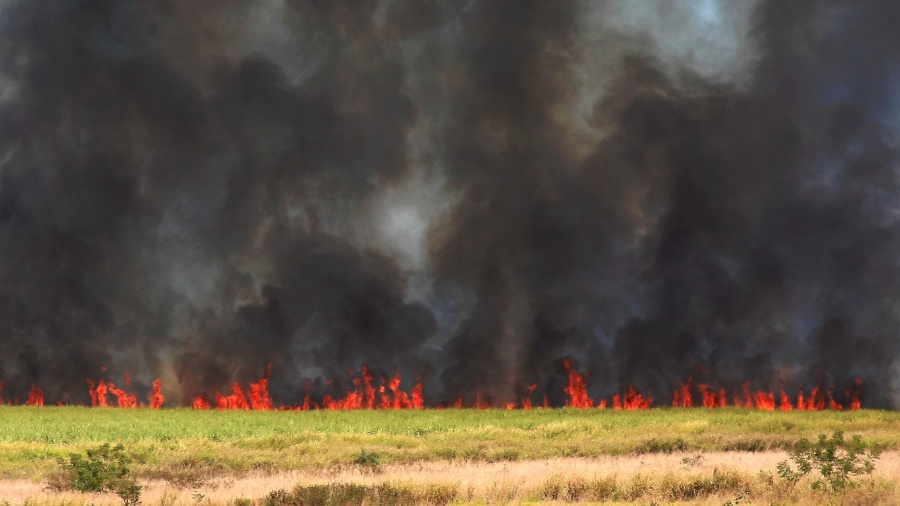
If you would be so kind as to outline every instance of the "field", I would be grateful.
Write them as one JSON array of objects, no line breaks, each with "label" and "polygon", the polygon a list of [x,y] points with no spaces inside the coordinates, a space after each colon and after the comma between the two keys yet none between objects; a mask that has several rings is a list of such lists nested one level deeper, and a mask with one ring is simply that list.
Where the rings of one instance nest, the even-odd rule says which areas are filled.
[{"label": "field", "polygon": [[60,480],[59,458],[107,443],[123,444],[132,460],[131,475],[145,486],[142,504],[244,504],[280,500],[283,505],[302,496],[307,504],[359,504],[520,504],[589,501],[656,504],[676,503],[715,504],[823,503],[832,500],[826,492],[813,492],[805,482],[789,488],[775,473],[775,463],[785,459],[796,441],[841,430],[887,450],[877,463],[876,472],[846,494],[844,504],[900,504],[900,413],[870,410],[847,412],[780,412],[736,408],[714,409],[667,408],[637,411],[559,409],[493,410],[311,411],[307,412],[201,411],[186,409],[96,409],[76,407],[5,407],[0,407],[0,500],[15,504],[122,504],[114,494],[93,495],[44,490],[45,484]]}]

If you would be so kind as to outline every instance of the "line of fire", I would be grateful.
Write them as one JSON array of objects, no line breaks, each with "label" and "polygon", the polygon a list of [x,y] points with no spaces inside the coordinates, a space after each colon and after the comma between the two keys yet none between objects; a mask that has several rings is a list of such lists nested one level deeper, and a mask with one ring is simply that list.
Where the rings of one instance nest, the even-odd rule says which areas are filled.
[{"label": "line of fire", "polygon": [[[269,377],[272,369],[269,365],[264,376],[257,381],[249,383],[246,388],[236,382],[232,384],[230,392],[223,394],[218,391],[210,398],[203,394],[194,395],[190,405],[193,409],[246,410],[391,410],[436,408],[521,409],[526,410],[552,407],[546,395],[536,403],[532,397],[538,384],[527,385],[528,394],[515,403],[495,405],[485,399],[480,390],[476,392],[474,403],[465,404],[461,393],[451,402],[428,406],[425,401],[423,384],[420,377],[408,392],[402,388],[403,379],[399,373],[388,378],[376,376],[364,365],[358,375],[352,373],[350,378],[354,387],[341,396],[324,395],[315,402],[308,386],[303,402],[293,405],[275,403],[269,389]],[[670,406],[682,408],[717,408],[736,407],[749,409],[790,411],[857,410],[861,408],[861,380],[856,377],[845,391],[843,399],[837,400],[833,386],[826,389],[819,385],[806,392],[801,388],[794,399],[782,388],[777,395],[772,391],[752,390],[750,381],[744,382],[741,389],[729,395],[725,388],[715,389],[705,384],[693,385],[691,378],[673,391]],[[566,395],[565,407],[584,409],[649,410],[654,404],[654,398],[650,392],[641,393],[630,385],[624,393],[615,393],[609,398],[594,399],[589,395],[587,376],[574,369],[568,359],[563,364],[568,374],[568,383],[563,389]],[[131,378],[127,373],[124,378],[125,388],[117,387],[115,383],[102,379],[97,381],[86,379],[92,407],[103,408],[108,407],[161,409],[165,403],[160,377],[152,382],[152,390],[145,403],[127,388],[131,386]],[[27,400],[11,399],[4,402],[11,405],[45,406],[44,390],[39,385],[32,385]],[[2,382],[0,382],[0,402],[2,402]],[[695,403],[695,394],[700,401]]]}]

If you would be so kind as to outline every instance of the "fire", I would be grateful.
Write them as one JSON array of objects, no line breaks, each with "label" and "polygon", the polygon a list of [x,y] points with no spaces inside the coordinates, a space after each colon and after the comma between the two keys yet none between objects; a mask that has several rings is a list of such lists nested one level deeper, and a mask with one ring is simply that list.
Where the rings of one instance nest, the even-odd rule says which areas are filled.
[{"label": "fire", "polygon": [[89,392],[91,397],[91,407],[107,407],[106,395],[107,395],[108,388],[105,381],[101,380],[97,385],[89,377],[86,381],[88,385]]},{"label": "fire", "polygon": [[[260,380],[249,382],[245,387],[235,381],[227,395],[215,391],[211,399],[202,393],[193,397],[190,404],[194,409],[247,410],[308,410],[315,409],[338,410],[382,409],[386,410],[425,409],[425,397],[422,377],[417,378],[414,386],[404,388],[400,373],[388,377],[377,377],[365,364],[358,374],[349,372],[352,387],[341,395],[325,394],[320,405],[312,400],[312,381],[307,381],[305,397],[300,405],[279,405],[273,400],[269,387],[272,368],[268,365]],[[794,402],[784,388],[779,388],[777,398],[774,390],[752,390],[750,381],[746,381],[732,396],[733,406],[750,409],[792,411],[861,410],[861,380],[856,377],[845,391],[843,399],[837,399],[833,384],[826,390],[818,385],[807,392],[801,386]],[[566,395],[565,407],[582,409],[593,408],[604,409],[610,406],[615,410],[641,410],[651,408],[654,398],[648,393],[642,393],[630,385],[624,393],[615,393],[609,398],[593,398],[589,395],[588,376],[574,368],[570,360],[564,360],[562,364],[569,380],[562,390]],[[148,408],[160,409],[165,403],[160,377],[153,381],[146,405],[138,401],[138,395],[105,379],[93,380],[86,379],[92,407]],[[461,392],[448,404],[439,404],[437,408],[453,407],[457,408],[472,407],[480,409],[498,408],[531,410],[533,406],[531,398],[540,385],[534,383],[523,388],[527,393],[517,402],[494,403],[479,389],[475,389],[474,404],[466,403]],[[726,388],[716,390],[702,383],[695,387],[704,408],[720,408],[728,406]],[[672,392],[671,407],[694,408],[693,378],[689,378]],[[45,402],[45,391],[36,384],[32,384],[25,404],[32,406],[43,406]],[[129,374],[124,374],[125,386],[131,386],[133,380]],[[545,391],[542,406],[546,408],[551,407]],[[333,379],[328,381],[331,390],[336,383]],[[5,383],[0,380],[0,395]],[[9,403],[20,403],[17,399]]]},{"label": "fire", "polygon": [[589,408],[593,406],[593,400],[589,397],[584,377],[572,368],[569,360],[565,360],[563,363],[569,374],[568,386],[563,389],[568,394],[569,398],[566,404],[567,407],[584,408]]},{"label": "fire", "polygon": [[33,406],[44,406],[44,392],[42,388],[37,386],[33,384],[29,393],[29,397],[26,405]]},{"label": "fire", "polygon": [[[107,396],[112,395],[116,397],[116,406],[126,408],[134,408],[138,407],[137,395],[116,387],[112,382],[107,382],[102,379],[96,383],[88,377],[87,382],[91,399],[92,407],[105,407],[109,406]],[[126,384],[130,386],[131,380],[130,376],[126,374],[125,379]]]},{"label": "fire", "polygon": [[528,410],[532,409],[531,396],[536,389],[537,389],[537,383],[527,386],[528,395],[522,398],[521,405],[522,409]]},{"label": "fire", "polygon": [[689,378],[687,382],[674,392],[672,404],[673,407],[693,407],[693,400],[691,394],[691,386],[692,378]]},{"label": "fire", "polygon": [[223,396],[217,391],[215,395],[217,409],[227,409],[232,410],[241,409],[245,410],[249,409],[249,405],[246,396],[238,383],[234,383],[232,386],[232,391],[231,395]]},{"label": "fire", "polygon": [[209,409],[210,405],[209,401],[202,395],[198,395],[193,399],[192,404],[193,409]]},{"label": "fire", "polygon": [[255,383],[250,383],[250,407],[255,410],[273,410],[274,406],[269,393],[268,384],[268,378],[271,372],[271,365],[268,365],[265,376]]},{"label": "fire", "polygon": [[[351,383],[355,386],[341,398],[327,394],[323,397],[322,408],[330,410],[387,409],[424,409],[424,387],[420,378],[408,393],[401,388],[402,378],[399,373],[387,380],[382,377],[377,389],[374,385],[374,377],[365,365],[363,366],[359,377],[351,377]],[[310,386],[307,384],[307,393],[301,406],[291,407],[276,406],[270,395],[268,384],[271,367],[267,366],[266,374],[258,381],[249,383],[247,394],[238,382],[233,384],[231,394],[227,396],[215,392],[215,405],[219,409],[267,410],[284,409],[308,410],[314,408],[310,398]],[[210,405],[205,396],[201,394],[194,397],[191,404],[194,409],[209,409]]]},{"label": "fire", "polygon": [[[801,386],[796,403],[792,403],[790,397],[782,387],[779,392],[779,400],[777,408],[782,411],[802,410],[813,411],[831,410],[844,410],[846,406],[835,399],[832,386],[827,395],[828,400],[820,387],[813,388],[807,396]],[[776,396],[773,391],[757,390],[751,393],[750,382],[743,382],[740,394],[735,393],[733,397],[734,407],[754,408],[762,410],[776,410]],[[697,387],[702,397],[704,408],[727,407],[726,392],[724,388],[717,393],[713,391],[706,384],[701,384]],[[850,410],[857,410],[861,408],[859,389],[862,380],[855,378],[853,384],[846,392]],[[673,392],[672,406],[683,406],[690,402],[690,380]]]},{"label": "fire", "polygon": [[789,397],[785,391],[782,388],[780,391],[780,402],[779,409],[783,411],[791,411],[793,408]]},{"label": "fire", "polygon": [[165,399],[161,391],[162,383],[160,378],[157,378],[152,384],[153,390],[150,396],[149,401],[149,405],[151,409],[157,409],[161,408],[164,403]]},{"label": "fire", "polygon": [[708,385],[701,384],[697,386],[702,396],[703,401],[703,406],[707,408],[726,407],[727,405],[727,400],[726,393],[724,388],[717,393],[709,389]]}]

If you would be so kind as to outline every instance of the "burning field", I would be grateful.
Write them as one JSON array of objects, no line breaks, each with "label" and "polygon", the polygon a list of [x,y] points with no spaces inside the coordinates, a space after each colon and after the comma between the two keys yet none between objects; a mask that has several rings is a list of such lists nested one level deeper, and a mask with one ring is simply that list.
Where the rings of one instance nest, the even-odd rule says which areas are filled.
[{"label": "burning field", "polygon": [[[894,411],[900,407],[900,47],[900,4],[894,0],[642,0],[369,0],[0,0],[0,419],[1,473],[10,478],[47,475],[53,458],[94,441],[134,443],[141,480],[170,465],[190,477],[192,470],[306,472],[315,462],[336,473],[364,443],[390,463],[548,459],[677,451],[786,450],[801,434],[845,428],[897,449]],[[616,444],[598,436],[618,419],[650,433],[615,432]],[[542,436],[546,452],[529,443],[533,434],[558,431],[566,442]],[[149,432],[117,434],[124,419]],[[684,432],[676,434],[647,420],[667,420]],[[478,432],[509,421],[511,433]],[[438,444],[427,427],[456,438]],[[676,500],[662,492],[640,500]],[[404,427],[376,429],[385,419]]]}]

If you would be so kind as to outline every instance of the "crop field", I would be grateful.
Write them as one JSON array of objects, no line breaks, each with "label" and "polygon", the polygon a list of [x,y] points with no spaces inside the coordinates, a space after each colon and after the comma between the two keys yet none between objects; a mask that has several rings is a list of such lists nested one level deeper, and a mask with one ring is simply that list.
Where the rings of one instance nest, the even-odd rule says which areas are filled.
[{"label": "crop field", "polygon": [[115,494],[79,494],[60,487],[61,459],[107,443],[123,445],[130,460],[130,476],[145,487],[141,504],[301,504],[385,504],[524,504],[578,502],[665,504],[669,503],[720,504],[820,503],[834,499],[825,491],[813,491],[804,481],[789,487],[776,473],[776,463],[785,459],[798,440],[838,431],[861,436],[866,445],[885,449],[872,475],[858,478],[860,485],[842,494],[845,504],[888,504],[900,502],[900,413],[871,410],[837,412],[767,411],[740,408],[704,409],[663,408],[639,411],[584,409],[488,410],[470,409],[282,412],[173,409],[95,409],[79,407],[4,407],[0,407],[0,504],[123,504]]}]

